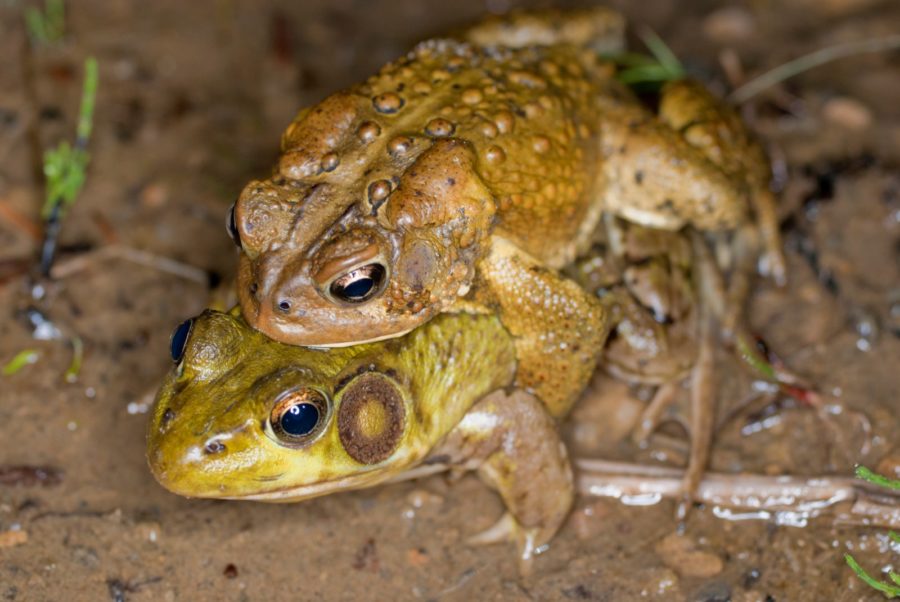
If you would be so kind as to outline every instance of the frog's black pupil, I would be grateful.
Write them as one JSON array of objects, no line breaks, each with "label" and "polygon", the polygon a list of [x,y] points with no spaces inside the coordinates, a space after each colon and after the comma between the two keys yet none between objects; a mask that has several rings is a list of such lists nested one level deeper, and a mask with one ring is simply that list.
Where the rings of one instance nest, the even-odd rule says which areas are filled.
[{"label": "frog's black pupil", "polygon": [[319,418],[319,410],[314,404],[308,403],[300,403],[290,407],[280,418],[281,429],[289,435],[298,436],[308,435],[317,425]]},{"label": "frog's black pupil", "polygon": [[174,362],[180,362],[184,354],[187,343],[193,324],[193,318],[181,323],[174,331],[171,337],[170,346],[170,350],[171,356]]},{"label": "frog's black pupil", "polygon": [[236,204],[233,204],[227,217],[226,224],[227,230],[229,235],[235,244],[240,248],[242,247],[239,230],[237,230],[235,213],[236,209]]}]

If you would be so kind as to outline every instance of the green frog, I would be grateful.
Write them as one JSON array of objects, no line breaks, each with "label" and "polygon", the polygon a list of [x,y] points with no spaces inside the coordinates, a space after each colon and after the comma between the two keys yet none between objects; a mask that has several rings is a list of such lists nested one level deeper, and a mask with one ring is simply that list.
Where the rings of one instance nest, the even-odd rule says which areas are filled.
[{"label": "green frog", "polygon": [[473,539],[478,544],[512,539],[517,544],[524,571],[535,553],[543,550],[566,518],[573,501],[573,478],[566,450],[557,432],[557,420],[568,408],[552,408],[514,385],[516,353],[513,339],[495,315],[444,314],[403,337],[340,348],[312,349],[278,343],[251,328],[237,310],[225,313],[210,310],[178,327],[172,338],[173,367],[159,391],[149,427],[147,458],[155,478],[166,488],[184,496],[286,502],[371,486],[406,475],[416,467],[427,472],[443,468],[477,470],[482,479],[499,493],[508,509],[497,525]]},{"label": "green frog", "polygon": [[520,13],[489,19],[452,38],[426,41],[361,84],[335,94],[301,112],[283,134],[281,159],[273,177],[247,185],[229,216],[229,230],[241,251],[237,292],[247,323],[276,340],[295,345],[338,347],[398,337],[444,313],[495,313],[512,336],[518,362],[515,385],[538,396],[559,414],[589,381],[610,328],[606,307],[561,272],[561,268],[586,251],[605,211],[645,226],[674,230],[690,225],[711,233],[753,226],[753,213],[772,242],[770,256],[778,257],[777,230],[767,188],[768,163],[737,117],[701,87],[675,83],[663,90],[659,115],[652,113],[615,76],[615,64],[603,57],[623,50],[624,20],[617,12],[596,8],[582,11]]}]

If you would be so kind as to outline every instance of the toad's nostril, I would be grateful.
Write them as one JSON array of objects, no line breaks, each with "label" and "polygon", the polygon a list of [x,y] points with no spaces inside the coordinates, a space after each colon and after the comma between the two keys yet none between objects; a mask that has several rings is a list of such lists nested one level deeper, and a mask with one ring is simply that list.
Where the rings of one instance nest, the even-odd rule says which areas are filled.
[{"label": "toad's nostril", "polygon": [[249,292],[253,297],[257,294],[259,288],[258,283],[254,282],[249,285]]},{"label": "toad's nostril", "polygon": [[291,303],[287,300],[283,300],[279,301],[277,306],[279,310],[283,312],[287,312],[290,311],[291,307]]}]

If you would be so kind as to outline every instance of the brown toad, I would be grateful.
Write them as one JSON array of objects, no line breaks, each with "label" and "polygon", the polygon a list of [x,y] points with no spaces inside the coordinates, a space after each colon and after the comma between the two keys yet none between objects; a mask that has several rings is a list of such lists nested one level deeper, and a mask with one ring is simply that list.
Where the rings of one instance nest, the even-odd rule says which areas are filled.
[{"label": "brown toad", "polygon": [[[716,136],[693,140],[670,125],[671,109],[656,118],[614,76],[615,66],[600,56],[622,50],[624,24],[621,16],[604,8],[565,13],[527,13],[485,21],[462,34],[462,40],[429,40],[364,82],[301,112],[283,135],[281,161],[273,178],[248,184],[230,215],[230,231],[242,249],[238,291],[245,318],[253,327],[282,342],[312,346],[342,346],[400,336],[445,311],[496,312],[515,339],[519,366],[516,381],[552,406],[564,406],[583,388],[594,368],[610,326],[602,305],[558,270],[586,249],[604,210],[646,225],[676,230],[689,223],[703,230],[729,230],[747,222],[755,180],[738,176],[729,159],[715,154]],[[688,113],[706,108],[687,104]]]}]

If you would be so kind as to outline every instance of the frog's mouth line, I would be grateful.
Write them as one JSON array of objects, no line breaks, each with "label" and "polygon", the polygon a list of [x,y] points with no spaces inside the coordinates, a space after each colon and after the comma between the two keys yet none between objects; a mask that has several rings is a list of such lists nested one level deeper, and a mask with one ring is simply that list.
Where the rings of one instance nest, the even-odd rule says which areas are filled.
[{"label": "frog's mouth line", "polygon": [[306,485],[287,486],[264,491],[238,495],[222,496],[218,499],[259,501],[271,502],[275,503],[300,501],[317,497],[336,492],[365,488],[390,479],[392,475],[390,470],[385,467],[377,467],[367,472],[359,473],[338,479],[329,481]]},{"label": "frog's mouth line", "polygon": [[264,501],[276,503],[298,501],[317,497],[339,491],[347,491],[363,488],[384,482],[392,483],[422,478],[447,471],[451,467],[444,463],[439,462],[416,465],[396,474],[389,474],[388,471],[363,473],[328,482],[294,487],[287,487],[269,491],[239,496],[229,496],[220,499],[258,501]]}]

